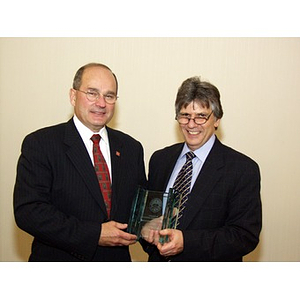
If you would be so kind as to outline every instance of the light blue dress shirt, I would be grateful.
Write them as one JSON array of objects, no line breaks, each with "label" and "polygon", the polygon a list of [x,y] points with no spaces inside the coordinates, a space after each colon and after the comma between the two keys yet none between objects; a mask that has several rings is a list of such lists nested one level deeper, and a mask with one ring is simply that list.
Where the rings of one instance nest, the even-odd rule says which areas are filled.
[{"label": "light blue dress shirt", "polygon": [[[193,169],[191,185],[190,191],[192,189],[195,182],[207,157],[212,148],[216,138],[213,134],[210,139],[201,147],[194,151],[193,151],[196,156],[192,161],[193,163]],[[168,192],[170,187],[171,188],[172,188],[174,184],[176,178],[183,165],[185,164],[186,160],[186,153],[191,151],[188,147],[186,143],[185,143],[181,153],[178,158],[170,178],[166,188],[166,192]],[[163,203],[163,210],[164,210],[166,203]]]}]

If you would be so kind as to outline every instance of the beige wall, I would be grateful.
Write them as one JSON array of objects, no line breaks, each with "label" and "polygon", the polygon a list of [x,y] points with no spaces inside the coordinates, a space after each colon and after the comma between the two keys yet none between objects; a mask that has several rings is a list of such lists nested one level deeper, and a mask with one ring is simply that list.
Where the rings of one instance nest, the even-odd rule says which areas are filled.
[{"label": "beige wall", "polygon": [[[297,124],[297,114],[300,110],[300,38],[0,38],[0,157],[1,161],[0,194],[0,261],[26,261],[30,252],[31,237],[17,228],[14,222],[12,207],[12,195],[17,160],[20,153],[20,145],[25,135],[38,128],[66,121],[72,114],[72,108],[68,99],[68,93],[74,74],[80,65],[93,61],[102,62],[111,67],[118,77],[120,85],[116,114],[110,125],[115,128],[123,130],[141,141],[144,146],[146,169],[150,156],[154,150],[181,140],[174,117],[174,101],[177,89],[183,80],[190,76],[199,75],[208,80],[219,88],[224,111],[225,112],[218,135],[224,143],[252,157],[260,165],[262,178],[263,224],[260,246],[245,259],[253,261],[300,261],[300,190],[299,186],[300,170],[300,136]],[[144,260],[146,257],[138,245],[131,248],[134,260]]]}]

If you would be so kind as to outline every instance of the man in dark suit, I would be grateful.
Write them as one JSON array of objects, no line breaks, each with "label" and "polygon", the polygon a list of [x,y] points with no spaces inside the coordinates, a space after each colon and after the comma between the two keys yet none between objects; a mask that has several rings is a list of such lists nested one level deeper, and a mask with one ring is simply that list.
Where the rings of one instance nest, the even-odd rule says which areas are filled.
[{"label": "man in dark suit", "polygon": [[[34,236],[30,261],[130,261],[129,245],[136,243],[136,236],[126,232],[132,202],[138,185],[145,186],[146,180],[142,144],[126,134],[105,126],[113,117],[118,87],[117,78],[107,66],[100,64],[93,63],[81,67],[76,73],[70,95],[70,101],[74,108],[74,117],[66,123],[42,129],[28,135],[23,141],[21,155],[18,162],[16,182],[14,192],[14,210],[16,223],[23,230]],[[101,139],[96,148],[99,144],[108,169],[107,176],[112,182],[105,187],[109,190],[108,202],[111,208],[106,207],[102,191],[100,187],[102,179],[97,178],[94,166],[93,142],[90,138],[95,134],[100,134]]]},{"label": "man in dark suit", "polygon": [[[178,92],[175,104],[177,120],[184,137],[185,143],[176,144],[155,152],[149,161],[149,190],[166,191],[173,187],[186,194],[186,201],[179,211],[177,229],[166,229],[159,232],[152,230],[145,234],[148,243],[143,243],[145,251],[149,253],[149,261],[242,261],[242,257],[255,249],[258,244],[262,223],[260,192],[260,174],[258,165],[250,158],[222,144],[215,135],[223,114],[218,88],[209,83],[203,81],[198,77],[192,77],[183,82]],[[159,235],[169,237],[169,242],[162,244],[158,242]],[[191,166],[187,172],[188,156],[191,156]],[[179,172],[185,172],[181,177]]]}]

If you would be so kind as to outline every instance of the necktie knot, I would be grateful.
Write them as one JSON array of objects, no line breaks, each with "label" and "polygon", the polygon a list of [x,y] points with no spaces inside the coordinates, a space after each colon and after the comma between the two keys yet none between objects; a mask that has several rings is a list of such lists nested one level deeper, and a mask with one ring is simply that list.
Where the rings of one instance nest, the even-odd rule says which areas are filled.
[{"label": "necktie knot", "polygon": [[191,151],[189,152],[187,152],[186,155],[186,161],[192,160],[196,155]]},{"label": "necktie knot", "polygon": [[91,141],[92,140],[94,144],[99,144],[99,142],[101,138],[99,134],[95,134],[91,137]]}]

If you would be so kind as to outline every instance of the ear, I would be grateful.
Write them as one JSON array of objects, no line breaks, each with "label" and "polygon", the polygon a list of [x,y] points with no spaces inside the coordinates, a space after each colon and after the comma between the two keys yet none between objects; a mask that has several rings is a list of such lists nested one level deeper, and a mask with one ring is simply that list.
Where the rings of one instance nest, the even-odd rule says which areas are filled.
[{"label": "ear", "polygon": [[71,105],[74,106],[75,106],[76,102],[76,90],[75,90],[71,88],[69,93],[70,101]]},{"label": "ear", "polygon": [[216,120],[214,124],[215,130],[217,130],[219,126],[220,122],[220,119],[216,119]]}]

